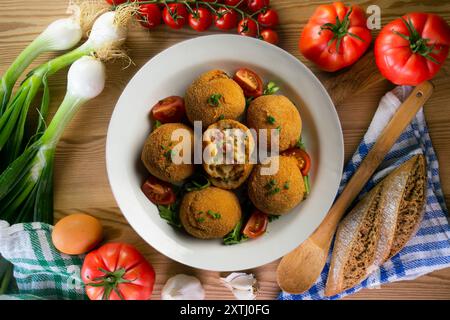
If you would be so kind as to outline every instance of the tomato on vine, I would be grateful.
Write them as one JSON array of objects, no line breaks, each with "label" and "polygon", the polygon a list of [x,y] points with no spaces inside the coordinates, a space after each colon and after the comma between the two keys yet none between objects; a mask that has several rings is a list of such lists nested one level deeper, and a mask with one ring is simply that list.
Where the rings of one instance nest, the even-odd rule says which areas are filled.
[{"label": "tomato on vine", "polygon": [[256,12],[270,5],[270,1],[268,0],[248,0],[247,2],[247,6],[250,11],[252,12]]},{"label": "tomato on vine", "polygon": [[141,25],[142,25],[147,28],[153,28],[161,24],[161,11],[160,7],[156,4],[144,4],[140,6],[139,11],[140,21]]},{"label": "tomato on vine", "polygon": [[247,36],[254,37],[256,36],[258,32],[258,28],[257,23],[253,20],[249,18],[244,18],[239,22],[238,27],[238,33],[241,35]]},{"label": "tomato on vine", "polygon": [[179,29],[183,27],[186,23],[188,20],[188,12],[185,5],[180,3],[169,3],[171,4],[166,4],[166,5],[163,11],[163,19],[165,23],[165,24],[174,29]]},{"label": "tomato on vine", "polygon": [[220,29],[224,30],[228,30],[233,28],[236,27],[238,20],[238,15],[236,11],[235,10],[222,7],[218,10],[217,10],[215,18],[215,26]]},{"label": "tomato on vine", "polygon": [[193,9],[193,13],[189,13],[189,24],[191,28],[197,31],[201,32],[207,30],[211,25],[213,21],[213,17],[209,9],[202,7],[198,7],[200,8]]},{"label": "tomato on vine", "polygon": [[279,20],[277,12],[273,9],[267,9],[258,14],[258,18],[257,19],[259,24],[264,27],[271,28],[272,28],[279,24]]},{"label": "tomato on vine", "polygon": [[271,29],[263,29],[260,34],[261,38],[265,41],[272,44],[276,45],[278,43],[279,39],[278,33],[275,31]]}]

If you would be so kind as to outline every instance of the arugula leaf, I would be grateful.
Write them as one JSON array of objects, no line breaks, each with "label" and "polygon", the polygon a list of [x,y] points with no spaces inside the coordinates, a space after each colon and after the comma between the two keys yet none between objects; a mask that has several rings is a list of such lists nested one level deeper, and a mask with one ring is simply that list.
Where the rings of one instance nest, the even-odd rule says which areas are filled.
[{"label": "arugula leaf", "polygon": [[174,204],[165,206],[166,205],[158,205],[159,213],[160,217],[165,220],[171,225],[178,228],[181,228],[181,224],[179,218],[179,201]]},{"label": "arugula leaf", "polygon": [[277,86],[275,82],[270,81],[266,86],[266,87],[263,92],[263,95],[271,95],[277,92],[280,88]]},{"label": "arugula leaf", "polygon": [[232,231],[223,238],[223,243],[226,245],[232,245],[240,243],[247,240],[249,238],[241,233],[242,224],[243,220],[240,220]]}]

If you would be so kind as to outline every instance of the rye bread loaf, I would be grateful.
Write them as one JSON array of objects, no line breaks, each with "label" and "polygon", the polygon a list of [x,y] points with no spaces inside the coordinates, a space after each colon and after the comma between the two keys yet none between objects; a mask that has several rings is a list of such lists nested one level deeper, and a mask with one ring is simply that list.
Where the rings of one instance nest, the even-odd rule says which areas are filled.
[{"label": "rye bread loaf", "polygon": [[361,200],[342,221],[338,228],[333,250],[330,269],[325,290],[327,296],[335,295],[358,284],[389,258],[401,250],[416,231],[421,220],[425,201],[426,181],[426,165],[424,155],[417,155],[406,162],[378,184],[365,196]]}]

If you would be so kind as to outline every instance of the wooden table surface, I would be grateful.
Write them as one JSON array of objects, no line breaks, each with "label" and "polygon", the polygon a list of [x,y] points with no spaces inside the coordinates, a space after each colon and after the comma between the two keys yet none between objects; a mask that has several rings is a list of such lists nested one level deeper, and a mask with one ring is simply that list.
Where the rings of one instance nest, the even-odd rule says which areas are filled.
[{"label": "wooden table surface", "polygon": [[[106,240],[123,241],[133,244],[143,253],[154,266],[157,274],[153,299],[159,299],[162,286],[169,277],[180,272],[199,276],[206,289],[208,299],[233,299],[230,292],[219,283],[219,273],[193,269],[175,262],[157,252],[140,238],[129,225],[117,206],[108,183],[105,165],[105,143],[108,124],[115,104],[124,87],[136,71],[148,60],[156,54],[176,43],[200,35],[187,28],[175,32],[163,26],[149,32],[136,25],[127,40],[127,47],[135,65],[123,70],[120,63],[109,64],[107,85],[102,95],[81,109],[66,131],[57,149],[55,175],[55,202],[56,218],[76,212],[84,212],[100,218],[105,228]],[[279,45],[310,67],[328,89],[336,105],[343,129],[346,161],[351,156],[366,130],[380,98],[385,92],[393,87],[389,82],[380,78],[374,65],[372,53],[368,53],[362,60],[348,70],[331,74],[320,72],[299,54],[297,43],[301,29],[318,4],[331,1],[272,0],[272,4],[279,12],[281,24],[279,30],[281,40]],[[13,0],[0,0],[0,75],[19,53],[49,22],[64,15],[67,0],[31,0],[24,2]],[[425,107],[425,113],[434,146],[439,159],[441,179],[447,205],[450,204],[450,118],[450,64],[448,60],[434,80],[435,92]],[[384,285],[381,289],[363,290],[347,299],[450,299],[450,268],[434,272],[415,280]],[[382,25],[407,12],[422,11],[440,14],[450,24],[450,0],[411,1],[401,0],[345,1],[360,4],[365,8],[376,3],[381,9]],[[260,283],[260,299],[274,299],[279,291],[275,278],[277,261],[253,270]],[[61,101],[65,91],[66,72],[61,72],[50,79],[53,113]],[[35,64],[41,63],[53,55],[49,54],[39,58]]]}]

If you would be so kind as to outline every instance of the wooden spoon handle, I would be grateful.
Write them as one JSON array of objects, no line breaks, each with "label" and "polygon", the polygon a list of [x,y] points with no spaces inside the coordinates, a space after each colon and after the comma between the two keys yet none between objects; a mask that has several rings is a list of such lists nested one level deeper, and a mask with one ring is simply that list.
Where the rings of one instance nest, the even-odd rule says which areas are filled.
[{"label": "wooden spoon handle", "polygon": [[381,163],[400,135],[411,121],[419,110],[429,98],[433,91],[433,86],[430,82],[426,81],[415,87],[411,93],[398,109],[388,124],[383,130],[377,140],[338,198],[319,227],[316,230],[311,237],[314,242],[319,245],[325,245],[330,242],[336,228],[343,215]]}]

